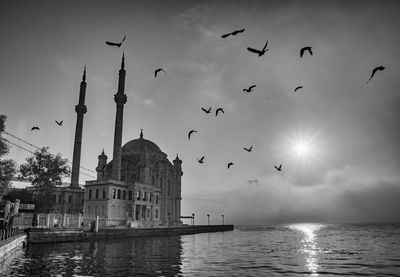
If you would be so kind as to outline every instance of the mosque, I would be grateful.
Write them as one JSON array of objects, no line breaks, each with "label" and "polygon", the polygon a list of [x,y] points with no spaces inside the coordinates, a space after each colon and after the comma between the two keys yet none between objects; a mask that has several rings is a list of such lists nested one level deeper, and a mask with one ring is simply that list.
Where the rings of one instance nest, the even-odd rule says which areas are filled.
[{"label": "mosque", "polygon": [[123,55],[119,74],[118,89],[114,97],[116,105],[116,113],[113,150],[113,158],[110,162],[103,151],[98,157],[98,164],[96,168],[97,176],[96,180],[87,181],[84,190],[79,187],[79,175],[83,122],[83,117],[87,110],[85,103],[86,85],[86,70],[84,73],[80,87],[79,103],[75,108],[77,116],[70,186],[61,191],[63,199],[70,199],[64,202],[64,206],[68,205],[68,211],[75,212],[83,209],[85,218],[97,216],[107,219],[107,226],[152,227],[181,225],[181,190],[182,162],[177,155],[172,163],[168,160],[167,155],[153,142],[144,138],[142,129],[138,138],[130,141],[122,145],[123,117],[123,109],[127,99],[125,92],[125,63]]}]

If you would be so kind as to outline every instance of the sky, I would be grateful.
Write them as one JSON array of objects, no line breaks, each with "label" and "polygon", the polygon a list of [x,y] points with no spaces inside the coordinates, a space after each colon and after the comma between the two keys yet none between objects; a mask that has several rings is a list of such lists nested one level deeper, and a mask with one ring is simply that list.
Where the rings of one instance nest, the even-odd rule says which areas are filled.
[{"label": "sky", "polygon": [[[68,1],[40,1],[2,1],[0,5],[0,113],[7,115],[6,131],[37,146],[50,146],[49,151],[72,160],[76,114],[73,107],[78,103],[79,87],[85,65],[87,70],[86,112],[84,122],[81,166],[94,170],[102,148],[111,160],[116,106],[113,97],[117,90],[118,72],[123,51],[125,55],[127,102],[124,107],[123,144],[138,137],[142,127],[145,138],[154,142],[173,160],[178,153],[183,162],[182,193],[182,215],[196,214],[196,223],[206,223],[208,213],[211,223],[219,224],[223,213],[226,223],[255,224],[294,222],[375,222],[400,221],[400,136],[399,85],[400,1]],[[8,156],[21,164],[30,154],[14,146]],[[261,49],[268,39],[268,51],[261,57],[248,51],[247,47]],[[106,46],[105,40],[119,42],[125,34],[127,38],[120,48]],[[313,55],[306,54],[300,59],[300,48],[311,45]],[[221,35],[243,28],[245,32],[222,39]],[[367,83],[373,69],[380,65],[385,66]],[[156,68],[162,68],[168,73],[153,77]],[[94,178],[80,174],[80,184]],[[255,84],[254,92],[246,93],[241,90]],[[225,113],[216,117],[214,112],[221,106]],[[192,129],[197,130],[189,141],[186,134]],[[203,113],[201,107],[213,109],[210,114]],[[40,126],[39,132],[29,130],[33,126]],[[204,155],[204,165],[196,162]],[[282,163],[282,172],[274,169]],[[55,120],[65,122],[61,128]],[[252,146],[250,153],[242,148]],[[228,161],[235,164],[227,169]],[[304,87],[294,93],[296,86]],[[5,135],[9,141],[19,142]]]}]

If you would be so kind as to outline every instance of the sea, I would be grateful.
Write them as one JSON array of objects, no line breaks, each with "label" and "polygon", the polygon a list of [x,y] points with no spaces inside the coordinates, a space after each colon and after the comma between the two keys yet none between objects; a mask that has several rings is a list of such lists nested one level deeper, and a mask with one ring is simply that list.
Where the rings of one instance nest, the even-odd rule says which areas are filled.
[{"label": "sea", "polygon": [[260,226],[235,226],[234,231],[165,237],[128,238],[93,242],[67,243],[30,245],[25,249],[17,251],[8,259],[0,264],[0,276],[169,276],[400,276],[400,224],[334,224],[302,223],[298,224],[264,225]]}]

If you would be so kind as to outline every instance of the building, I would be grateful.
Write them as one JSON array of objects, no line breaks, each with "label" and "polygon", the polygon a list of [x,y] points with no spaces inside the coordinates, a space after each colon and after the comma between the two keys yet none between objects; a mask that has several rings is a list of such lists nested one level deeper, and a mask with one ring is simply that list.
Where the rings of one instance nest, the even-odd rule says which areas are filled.
[{"label": "building", "polygon": [[181,190],[182,162],[177,155],[176,159],[171,163],[164,152],[153,142],[143,138],[143,131],[140,132],[139,138],[131,140],[122,146],[123,108],[128,98],[124,92],[125,84],[125,65],[123,56],[119,76],[118,90],[114,97],[116,104],[116,116],[114,138],[113,159],[108,163],[104,150],[98,157],[97,180],[86,181],[84,207],[84,213],[85,217],[96,216],[106,218],[108,226],[152,227],[165,226],[175,226],[181,224]]}]

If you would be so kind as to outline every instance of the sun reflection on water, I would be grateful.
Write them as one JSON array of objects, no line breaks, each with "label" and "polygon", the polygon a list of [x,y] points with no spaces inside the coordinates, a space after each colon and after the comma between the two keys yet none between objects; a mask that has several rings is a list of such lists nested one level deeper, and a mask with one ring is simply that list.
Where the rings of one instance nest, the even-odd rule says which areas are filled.
[{"label": "sun reflection on water", "polygon": [[303,223],[305,224],[293,224],[288,226],[290,229],[302,232],[304,236],[302,240],[301,239],[302,246],[300,250],[304,255],[306,260],[306,266],[310,272],[312,276],[319,276],[317,271],[319,266],[318,263],[318,255],[320,251],[317,244],[316,237],[316,231],[326,226],[321,224]]}]

